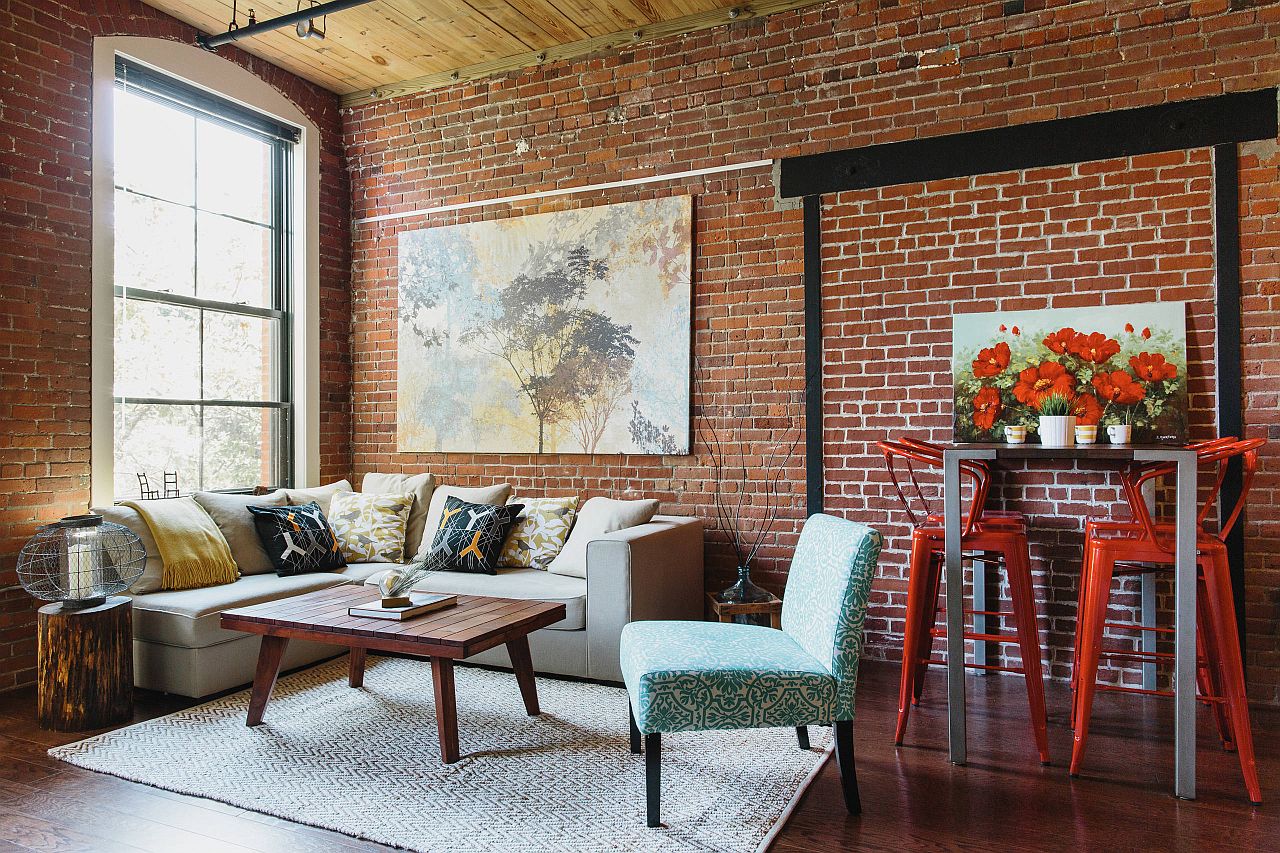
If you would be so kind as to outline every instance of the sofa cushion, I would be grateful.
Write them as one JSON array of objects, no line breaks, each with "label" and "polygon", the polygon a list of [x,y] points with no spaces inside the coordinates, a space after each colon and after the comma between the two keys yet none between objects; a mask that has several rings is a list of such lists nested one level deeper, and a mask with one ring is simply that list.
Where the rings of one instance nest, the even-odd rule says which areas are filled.
[{"label": "sofa cushion", "polygon": [[147,555],[143,573],[131,586],[129,592],[138,595],[155,592],[161,589],[163,573],[163,561],[149,526],[138,512],[131,507],[120,505],[92,508],[91,512],[102,516],[105,521],[122,525],[139,537]]},{"label": "sofa cushion", "polygon": [[566,543],[560,553],[547,567],[548,572],[585,578],[587,569],[587,546],[593,540],[613,532],[645,524],[653,518],[658,508],[658,501],[651,499],[626,501],[595,497],[584,503]]},{"label": "sofa cushion", "polygon": [[545,568],[563,549],[576,516],[579,497],[575,495],[566,497],[522,498],[512,497],[507,503],[523,505],[523,509],[505,543],[499,559],[499,566],[515,568]]},{"label": "sofa cushion", "polygon": [[136,639],[189,648],[201,648],[245,636],[242,632],[227,631],[220,628],[220,614],[226,610],[284,598],[331,587],[348,582],[340,575],[328,573],[311,573],[286,577],[269,574],[245,576],[233,583],[196,589],[160,592],[133,596],[133,632]]},{"label": "sofa cushion", "polygon": [[414,475],[378,473],[367,473],[362,480],[361,493],[378,495],[389,494],[397,495],[412,494],[414,499],[407,519],[404,548],[404,554],[410,557],[417,553],[421,545],[431,499],[435,486],[433,475],[429,473]]},{"label": "sofa cushion", "polygon": [[196,501],[214,521],[221,530],[242,575],[271,573],[274,569],[272,563],[263,547],[254,524],[253,517],[246,507],[253,506],[265,506],[278,507],[288,504],[288,500],[284,490],[278,490],[262,496],[208,492],[197,492],[193,496]]},{"label": "sofa cushion", "polygon": [[258,534],[278,575],[285,576],[316,572],[334,571],[346,564],[335,534],[317,503],[313,502],[298,506],[270,507],[248,507],[248,511],[253,515]]},{"label": "sofa cushion", "polygon": [[470,503],[492,505],[504,505],[511,494],[511,485],[506,483],[488,487],[466,488],[450,486],[439,486],[433,492],[424,526],[424,531],[416,559],[423,559],[432,546],[435,532],[440,526],[446,500],[451,496]]},{"label": "sofa cushion", "polygon": [[382,562],[360,563],[350,564],[333,572],[353,582],[363,582],[376,574],[380,574],[392,568],[403,569],[407,564]]},{"label": "sofa cushion", "polygon": [[310,502],[318,503],[322,512],[327,516],[333,495],[340,491],[350,492],[353,488],[346,479],[323,486],[308,488],[293,488],[284,490],[288,498],[289,503],[295,505],[304,505]]},{"label": "sofa cushion", "polygon": [[374,562],[401,561],[405,550],[405,527],[414,499],[413,494],[385,494],[339,493],[333,497],[327,517],[347,562]]},{"label": "sofa cushion", "polygon": [[[499,568],[496,575],[438,572],[427,575],[412,586],[413,591],[449,594],[475,595],[565,603],[566,615],[564,620],[551,626],[550,630],[580,630],[585,628],[587,587],[584,579],[566,576],[552,575],[536,569],[507,569]],[[364,583],[375,586],[383,572],[378,572],[369,576]],[[399,566],[386,565],[384,569],[395,568]]]},{"label": "sofa cushion", "polygon": [[434,570],[495,575],[500,552],[523,506],[518,504],[498,506],[470,503],[455,497],[448,497],[439,527],[434,533],[431,548],[425,552],[425,563]]},{"label": "sofa cushion", "polygon": [[760,626],[690,621],[639,621],[624,626],[620,642],[620,663],[638,728],[645,733],[829,724],[836,718],[837,679],[786,632]]}]

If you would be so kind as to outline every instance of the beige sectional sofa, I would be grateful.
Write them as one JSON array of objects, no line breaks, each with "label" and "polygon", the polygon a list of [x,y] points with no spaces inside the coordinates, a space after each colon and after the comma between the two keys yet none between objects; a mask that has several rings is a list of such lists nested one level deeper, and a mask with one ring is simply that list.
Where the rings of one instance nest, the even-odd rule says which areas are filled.
[{"label": "beige sectional sofa", "polygon": [[[701,618],[703,607],[703,539],[700,519],[656,516],[648,523],[595,537],[587,544],[587,570],[585,579],[533,569],[499,569],[497,576],[444,572],[427,576],[416,588],[429,591],[555,601],[566,604],[566,619],[529,636],[536,671],[620,682],[618,647],[622,627],[632,620]],[[273,573],[245,574],[235,583],[192,590],[147,592],[134,595],[135,683],[143,688],[199,698],[252,681],[260,637],[220,628],[220,613],[225,610],[293,596],[346,583],[375,583],[378,575],[397,564],[365,563],[349,565],[340,571],[280,577]],[[337,647],[294,640],[288,648],[282,667],[296,667],[342,653]],[[503,666],[510,665],[503,647],[474,656],[473,662]],[[100,509],[113,521],[128,521],[128,515]],[[154,548],[150,535],[144,535],[144,545]]]}]

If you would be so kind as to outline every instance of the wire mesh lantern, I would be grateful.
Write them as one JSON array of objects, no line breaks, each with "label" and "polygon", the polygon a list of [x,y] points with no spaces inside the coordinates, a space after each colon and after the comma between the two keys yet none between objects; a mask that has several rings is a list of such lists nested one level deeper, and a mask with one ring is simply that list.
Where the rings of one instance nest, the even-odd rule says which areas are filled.
[{"label": "wire mesh lantern", "polygon": [[69,516],[40,528],[20,551],[16,573],[23,588],[35,598],[63,603],[65,609],[79,609],[103,604],[107,597],[124,591],[142,575],[147,557],[146,551],[139,537],[125,526],[105,521],[99,514]]}]

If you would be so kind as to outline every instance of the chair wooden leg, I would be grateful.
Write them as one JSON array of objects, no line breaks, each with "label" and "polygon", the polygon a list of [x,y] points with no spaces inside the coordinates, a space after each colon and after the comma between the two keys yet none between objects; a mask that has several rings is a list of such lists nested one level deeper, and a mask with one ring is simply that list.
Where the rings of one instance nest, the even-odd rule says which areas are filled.
[{"label": "chair wooden leg", "polygon": [[630,733],[630,752],[633,754],[641,754],[641,735],[636,723],[633,710],[628,702],[629,731]]},{"label": "chair wooden leg", "polygon": [[1047,718],[1044,694],[1042,657],[1039,639],[1037,614],[1028,553],[1025,539],[1019,538],[1017,545],[1005,554],[1006,573],[1009,581],[1017,635],[1034,736],[1042,764],[1050,764],[1047,736]]},{"label": "chair wooden leg", "polygon": [[661,827],[660,812],[660,767],[661,737],[660,733],[646,734],[644,744],[646,775],[646,798],[647,826],[652,828]]},{"label": "chair wooden leg", "polygon": [[1231,719],[1231,728],[1249,800],[1259,806],[1262,800],[1253,744],[1241,653],[1239,644],[1229,570],[1225,555],[1204,566],[1206,599],[1217,651],[1217,672]]},{"label": "chair wooden leg", "polygon": [[853,724],[851,720],[834,722],[836,756],[841,778],[842,789],[846,807],[849,813],[856,816],[861,814],[861,805],[857,782],[854,757]]},{"label": "chair wooden leg", "polygon": [[805,726],[798,726],[796,729],[798,743],[801,750],[809,751],[811,747],[807,727]]}]

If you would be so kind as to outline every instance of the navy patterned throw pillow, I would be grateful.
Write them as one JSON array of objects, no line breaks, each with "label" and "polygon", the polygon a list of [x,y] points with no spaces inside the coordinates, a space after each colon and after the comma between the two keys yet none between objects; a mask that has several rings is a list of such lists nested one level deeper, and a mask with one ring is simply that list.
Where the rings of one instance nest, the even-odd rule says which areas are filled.
[{"label": "navy patterned throw pillow", "polygon": [[472,503],[450,496],[446,500],[439,527],[434,532],[431,548],[423,558],[429,567],[438,571],[452,571],[495,575],[498,559],[507,538],[523,508],[521,504],[498,506]]},{"label": "navy patterned throw pillow", "polygon": [[249,506],[258,535],[278,575],[288,576],[339,569],[346,565],[339,543],[319,505],[314,501],[303,505],[275,507]]}]

